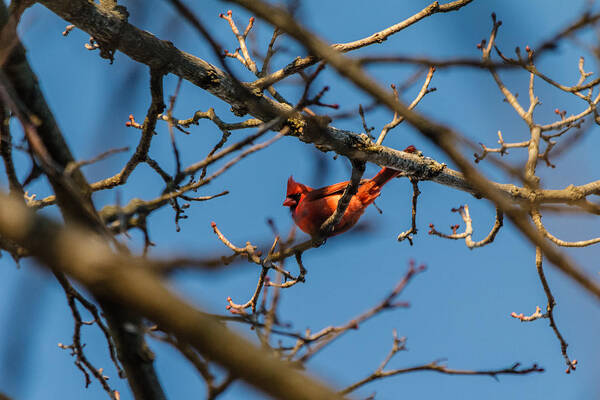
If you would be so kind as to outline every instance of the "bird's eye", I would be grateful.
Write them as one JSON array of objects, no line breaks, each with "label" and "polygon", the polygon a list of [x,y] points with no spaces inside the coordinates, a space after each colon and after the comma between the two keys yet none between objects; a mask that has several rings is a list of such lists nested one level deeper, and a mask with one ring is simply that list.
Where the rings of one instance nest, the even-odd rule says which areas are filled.
[{"label": "bird's eye", "polygon": [[287,196],[297,202],[300,200],[301,194],[299,193],[295,194],[294,194]]}]

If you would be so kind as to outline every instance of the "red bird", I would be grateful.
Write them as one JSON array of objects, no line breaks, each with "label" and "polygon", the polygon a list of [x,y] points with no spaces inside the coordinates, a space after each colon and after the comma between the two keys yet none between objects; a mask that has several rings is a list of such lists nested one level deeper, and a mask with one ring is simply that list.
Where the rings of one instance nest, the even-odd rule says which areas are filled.
[{"label": "red bird", "polygon": [[[342,182],[318,189],[313,189],[303,184],[296,182],[291,176],[288,180],[286,198],[282,205],[289,207],[296,225],[303,231],[312,236],[319,235],[321,225],[334,213],[346,187],[349,182]],[[362,181],[356,193],[352,198],[341,220],[335,227],[330,236],[342,233],[351,228],[359,219],[366,209],[380,194],[381,188],[389,181],[398,175],[400,171],[385,167],[380,170],[372,179]],[[413,145],[403,151],[412,153],[416,151]]]}]

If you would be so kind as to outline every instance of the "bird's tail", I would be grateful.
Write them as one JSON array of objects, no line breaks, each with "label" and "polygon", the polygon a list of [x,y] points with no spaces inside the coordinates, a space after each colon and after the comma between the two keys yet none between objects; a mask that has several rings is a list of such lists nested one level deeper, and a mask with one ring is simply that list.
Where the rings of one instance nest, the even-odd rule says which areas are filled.
[{"label": "bird's tail", "polygon": [[[375,182],[378,187],[382,187],[384,185],[389,181],[401,173],[400,171],[386,167],[383,167],[372,179],[372,181]],[[402,151],[409,153],[416,153],[417,149],[412,144],[406,148]]]},{"label": "bird's tail", "polygon": [[400,171],[386,167],[383,167],[372,179],[372,180],[378,187],[382,187],[384,185],[389,181],[395,177],[400,174]]}]

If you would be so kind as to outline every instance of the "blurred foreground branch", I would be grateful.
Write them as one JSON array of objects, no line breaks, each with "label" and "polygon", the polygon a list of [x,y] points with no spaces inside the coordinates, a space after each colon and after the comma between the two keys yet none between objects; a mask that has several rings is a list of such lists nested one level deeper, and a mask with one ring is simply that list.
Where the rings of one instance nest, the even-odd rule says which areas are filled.
[{"label": "blurred foreground branch", "polygon": [[341,397],[322,383],[300,372],[289,364],[281,361],[267,354],[246,339],[232,332],[215,320],[175,295],[156,274],[151,272],[143,259],[115,253],[105,241],[93,233],[81,228],[66,229],[43,217],[35,215],[18,201],[4,194],[0,194],[0,235],[20,244],[33,254],[40,262],[56,271],[64,272],[78,281],[98,298],[109,298],[158,324],[160,328],[189,343],[206,357],[218,363],[237,376],[266,393],[277,398],[294,400],[307,399],[336,399]]}]

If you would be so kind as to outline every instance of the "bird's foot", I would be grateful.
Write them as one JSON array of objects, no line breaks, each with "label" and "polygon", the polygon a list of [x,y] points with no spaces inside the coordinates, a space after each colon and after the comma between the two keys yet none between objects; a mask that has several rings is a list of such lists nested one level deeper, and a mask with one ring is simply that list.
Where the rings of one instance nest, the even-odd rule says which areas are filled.
[{"label": "bird's foot", "polygon": [[319,247],[325,244],[327,240],[327,238],[326,237],[318,236],[313,236],[312,239],[312,244],[314,248]]}]

